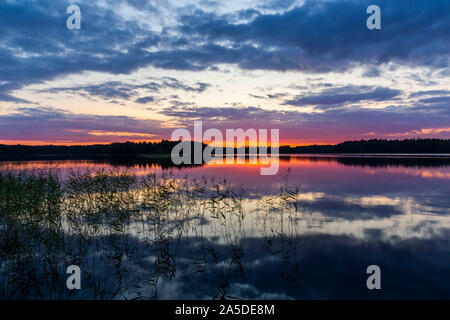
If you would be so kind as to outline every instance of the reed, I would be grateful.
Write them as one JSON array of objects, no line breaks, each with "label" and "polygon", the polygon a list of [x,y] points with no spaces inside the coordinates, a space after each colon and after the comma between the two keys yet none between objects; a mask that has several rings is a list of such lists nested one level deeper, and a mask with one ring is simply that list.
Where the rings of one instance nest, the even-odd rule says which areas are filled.
[{"label": "reed", "polygon": [[[244,187],[234,188],[228,181],[202,178],[177,178],[170,175],[138,177],[132,172],[118,170],[87,172],[72,172],[62,180],[57,172],[35,170],[24,171],[2,170],[0,174],[0,299],[65,299],[78,298],[101,299],[155,299],[160,297],[161,282],[191,280],[208,284],[208,290],[203,293],[202,298],[225,299],[239,298],[234,292],[235,281],[250,281],[254,246],[252,238],[247,234],[249,230],[261,234],[264,244],[260,249],[262,255],[269,254],[279,261],[279,274],[290,286],[297,281],[298,268],[297,255],[299,233],[297,200],[298,188],[288,184],[288,174],[281,179],[280,193],[259,199],[258,206],[251,216],[255,223],[249,222]],[[72,264],[79,265],[83,273],[82,291],[72,291],[65,288],[65,268]]]}]

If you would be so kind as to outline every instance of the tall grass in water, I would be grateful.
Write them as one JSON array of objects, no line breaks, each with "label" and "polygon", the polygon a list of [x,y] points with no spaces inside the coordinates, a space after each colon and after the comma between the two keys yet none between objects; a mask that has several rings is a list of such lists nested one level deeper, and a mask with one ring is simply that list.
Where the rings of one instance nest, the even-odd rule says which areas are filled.
[{"label": "tall grass in water", "polygon": [[14,172],[0,173],[0,212],[2,224],[2,233],[1,233],[3,249],[12,253],[26,253],[29,245],[36,241],[44,241],[48,244],[57,244],[58,240],[58,236],[61,226],[61,207],[62,191],[60,182],[56,175],[50,172],[36,172],[28,173],[23,171],[21,172]]},{"label": "tall grass in water", "polygon": [[[118,171],[73,172],[62,181],[55,172],[46,171],[2,171],[0,175],[0,298],[67,299],[71,297],[101,299],[139,299],[160,297],[161,281],[194,281],[209,284],[200,297],[221,299],[234,298],[234,282],[250,280],[252,270],[248,267],[255,249],[252,237],[246,233],[249,229],[243,188],[232,188],[228,181],[209,180],[205,178],[183,179],[165,175],[138,177],[130,172]],[[288,284],[296,283],[298,270],[297,251],[298,226],[297,221],[297,188],[289,186],[287,176],[282,181],[279,195],[260,198],[254,227],[263,237],[265,245],[260,254],[270,254],[280,261],[280,275]],[[79,265],[83,273],[82,291],[70,291],[65,286],[65,268],[72,264]]]},{"label": "tall grass in water", "polygon": [[[117,231],[122,231],[123,226],[134,215],[139,212],[136,207],[138,200],[136,191],[135,191],[137,180],[135,176],[127,172],[115,171],[102,171],[82,173],[72,172],[64,186],[65,196],[64,206],[66,214],[73,222],[87,222],[94,225],[108,224],[111,228]],[[72,226],[80,226],[76,223]]]},{"label": "tall grass in water", "polygon": [[[54,263],[44,263],[52,260],[59,253],[61,242],[61,212],[62,189],[58,177],[52,172],[35,171],[31,172],[21,171],[0,172],[0,240],[1,272],[8,275],[2,278],[1,296],[25,296],[39,294],[33,290],[44,283],[57,280],[58,276]],[[44,262],[39,269],[33,268],[34,263]],[[8,293],[12,285],[17,291]]]}]

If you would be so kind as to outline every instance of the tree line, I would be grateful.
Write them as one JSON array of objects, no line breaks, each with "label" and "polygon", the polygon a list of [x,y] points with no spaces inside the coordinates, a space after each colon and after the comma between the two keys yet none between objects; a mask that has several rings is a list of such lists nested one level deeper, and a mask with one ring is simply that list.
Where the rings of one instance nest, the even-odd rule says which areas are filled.
[{"label": "tree line", "polygon": [[401,153],[417,153],[421,154],[428,153],[450,153],[450,139],[414,139],[398,140],[372,139],[371,140],[347,141],[334,145],[323,145],[301,146],[294,147],[286,146],[280,147],[280,153],[286,154],[305,153],[392,153],[396,154]]},{"label": "tree line", "polygon": [[[59,155],[76,156],[90,155],[105,156],[117,156],[146,154],[169,155],[174,147],[180,141],[163,140],[159,142],[134,142],[116,143],[101,145],[85,145],[63,146],[50,145],[42,146],[10,145],[0,145],[0,156],[13,156],[17,158],[31,156]],[[280,146],[279,150],[280,154],[315,153],[323,154],[330,153],[421,153],[450,153],[450,139],[417,139],[397,140],[373,139],[371,140],[348,141],[333,145],[289,146]],[[207,146],[203,143],[203,147]]]}]

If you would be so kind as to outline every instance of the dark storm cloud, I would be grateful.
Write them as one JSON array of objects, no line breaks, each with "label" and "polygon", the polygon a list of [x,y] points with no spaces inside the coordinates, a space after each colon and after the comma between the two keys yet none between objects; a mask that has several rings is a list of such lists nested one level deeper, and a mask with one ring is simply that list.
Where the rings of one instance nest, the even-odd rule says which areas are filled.
[{"label": "dark storm cloud", "polygon": [[[0,80],[12,83],[18,87],[31,83],[41,82],[59,76],[91,70],[119,74],[127,74],[141,67],[152,65],[156,67],[184,70],[203,70],[219,63],[235,63],[244,68],[257,69],[321,71],[344,70],[354,65],[393,62],[409,65],[419,65],[443,69],[448,68],[450,13],[450,2],[446,0],[418,1],[408,4],[402,1],[378,1],[382,8],[382,30],[374,32],[365,27],[366,14],[365,9],[374,2],[368,0],[318,1],[307,0],[305,5],[277,14],[264,14],[253,11],[254,19],[244,23],[233,22],[242,12],[222,16],[193,9],[179,11],[186,13],[179,19],[181,25],[174,27],[166,27],[159,33],[145,29],[136,21],[123,19],[114,11],[117,6],[111,6],[107,9],[97,6],[95,2],[79,1],[82,12],[82,30],[72,31],[65,29],[66,9],[70,2],[45,0],[31,2],[23,0],[0,2],[0,37],[2,45],[0,49]],[[136,0],[127,2],[135,7],[151,11],[153,6],[149,2]],[[147,51],[147,47],[160,45],[160,50]],[[222,45],[223,40],[228,42],[227,46]]]},{"label": "dark storm cloud", "polygon": [[82,30],[76,31],[71,31],[66,28],[66,10],[70,2],[45,0],[32,2],[26,1],[1,1],[0,6],[0,38],[2,45],[0,49],[0,81],[4,81],[16,88],[33,83],[38,83],[55,77],[89,70],[106,72],[115,74],[128,73],[148,63],[150,58],[143,54],[142,48],[159,42],[159,37],[146,30],[141,29],[137,22],[122,19],[111,10],[105,10],[88,3],[81,3],[82,17]]},{"label": "dark storm cloud", "polygon": [[[422,65],[437,68],[447,68],[450,49],[447,32],[450,28],[450,4],[447,0],[427,1],[415,1],[410,4],[400,1],[376,1],[382,7],[382,30],[374,32],[365,28],[366,8],[375,2],[366,0],[355,1],[345,0],[341,1],[307,1],[305,5],[280,14],[260,14],[249,23],[234,24],[229,22],[226,17],[221,17],[210,13],[198,12],[194,15],[184,17],[183,24],[180,28],[184,33],[206,40],[210,43],[218,43],[225,40],[231,42],[231,47],[239,53],[241,67],[283,70],[292,69],[314,71],[344,70],[356,64],[378,64],[392,62],[410,65]],[[258,45],[258,50],[252,50],[248,44]],[[228,49],[221,53],[229,53]]]}]

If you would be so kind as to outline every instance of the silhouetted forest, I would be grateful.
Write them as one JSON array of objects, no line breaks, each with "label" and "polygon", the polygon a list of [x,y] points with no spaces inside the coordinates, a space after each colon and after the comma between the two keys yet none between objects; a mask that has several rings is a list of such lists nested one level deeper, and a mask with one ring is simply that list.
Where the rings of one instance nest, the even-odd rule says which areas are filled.
[{"label": "silhouetted forest", "polygon": [[429,153],[450,153],[450,139],[418,139],[396,140],[373,139],[374,140],[348,141],[334,145],[323,145],[301,146],[294,147],[284,146],[280,147],[280,153],[285,154],[308,153],[391,153],[395,154],[400,153],[416,153],[420,154]]},{"label": "silhouetted forest", "polygon": [[[18,159],[35,158],[51,156],[68,159],[93,158],[102,158],[126,156],[147,155],[170,155],[172,148],[180,141],[173,141],[163,140],[159,142],[138,142],[114,143],[106,145],[87,145],[65,146],[56,146],[52,145],[42,146],[6,145],[0,145],[0,158],[4,159],[8,158]],[[294,147],[286,146],[280,146],[280,154],[305,154],[309,153],[314,154],[347,153],[390,153],[394,154],[403,153],[415,153],[419,154],[430,153],[450,153],[450,140],[437,139],[384,140],[377,139],[372,140],[348,141],[335,145],[323,145],[301,146]],[[203,144],[203,148],[207,145]]]},{"label": "silhouetted forest", "polygon": [[18,155],[40,155],[63,154],[88,154],[97,155],[120,154],[170,154],[172,148],[179,142],[175,141],[162,140],[161,142],[143,142],[135,143],[131,142],[121,143],[114,143],[106,145],[85,145],[63,146],[48,145],[46,146],[35,146],[13,145],[0,145],[0,155],[9,155],[13,154]]}]

